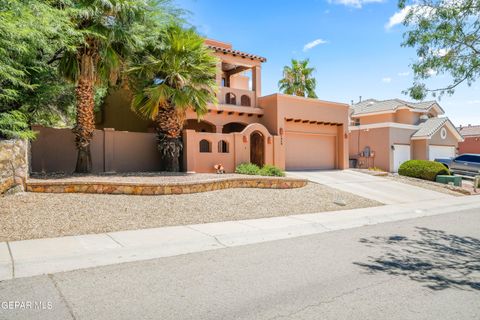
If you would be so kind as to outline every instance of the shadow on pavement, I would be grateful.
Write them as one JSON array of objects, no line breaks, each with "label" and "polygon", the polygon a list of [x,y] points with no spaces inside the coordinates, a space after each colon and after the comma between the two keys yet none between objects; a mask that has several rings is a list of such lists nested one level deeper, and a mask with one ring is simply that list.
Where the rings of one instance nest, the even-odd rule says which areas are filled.
[{"label": "shadow on pavement", "polygon": [[380,257],[369,257],[369,262],[353,262],[371,273],[385,272],[391,275],[400,275],[407,276],[412,280],[423,283],[428,287],[435,290],[440,290],[451,288],[466,290],[480,290],[480,239],[469,237],[462,237],[447,233],[443,231],[417,227],[418,236],[410,238],[399,235],[387,237],[374,237],[367,239],[363,238],[358,241],[370,247],[380,247],[385,251]]}]

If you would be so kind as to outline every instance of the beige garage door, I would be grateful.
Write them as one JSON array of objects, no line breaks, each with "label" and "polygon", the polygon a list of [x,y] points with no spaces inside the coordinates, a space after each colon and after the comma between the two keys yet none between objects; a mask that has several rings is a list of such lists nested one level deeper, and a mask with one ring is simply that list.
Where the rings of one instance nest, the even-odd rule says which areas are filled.
[{"label": "beige garage door", "polygon": [[327,135],[309,134],[286,132],[286,169],[289,170],[316,169],[335,169],[336,141],[335,136]]}]

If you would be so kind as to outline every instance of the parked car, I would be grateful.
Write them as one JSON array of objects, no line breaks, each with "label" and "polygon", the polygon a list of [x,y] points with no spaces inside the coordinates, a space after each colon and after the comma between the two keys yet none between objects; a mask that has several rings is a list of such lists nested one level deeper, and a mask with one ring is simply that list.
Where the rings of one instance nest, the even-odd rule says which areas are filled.
[{"label": "parked car", "polygon": [[450,158],[438,158],[434,160],[443,164],[448,168],[449,168],[452,173],[460,175],[469,175],[471,176],[480,175],[480,154],[463,154],[456,157]]}]

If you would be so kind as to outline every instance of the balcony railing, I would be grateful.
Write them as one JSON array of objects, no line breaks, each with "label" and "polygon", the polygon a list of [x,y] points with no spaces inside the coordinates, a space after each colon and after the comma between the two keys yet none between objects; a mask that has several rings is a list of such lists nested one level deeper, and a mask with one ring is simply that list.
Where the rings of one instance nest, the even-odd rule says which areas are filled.
[{"label": "balcony railing", "polygon": [[218,94],[218,98],[219,104],[234,105],[238,106],[251,107],[255,107],[256,105],[255,92],[253,91],[233,88],[227,87],[221,87]]}]

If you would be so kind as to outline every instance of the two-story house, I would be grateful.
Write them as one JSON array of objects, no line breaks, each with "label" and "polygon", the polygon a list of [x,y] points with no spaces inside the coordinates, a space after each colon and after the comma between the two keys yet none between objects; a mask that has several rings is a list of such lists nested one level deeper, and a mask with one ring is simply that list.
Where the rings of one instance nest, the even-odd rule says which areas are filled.
[{"label": "two-story house", "polygon": [[442,117],[444,111],[436,101],[421,102],[417,103],[409,102],[398,99],[382,100],[369,99],[352,105],[350,116],[349,156],[356,166],[362,168],[377,167],[390,172],[397,172],[401,163],[411,159],[433,160],[440,157],[452,157],[456,155],[459,142],[463,141],[463,137],[447,117]]},{"label": "two-story house", "polygon": [[[191,172],[213,172],[215,164],[223,164],[227,172],[233,172],[237,164],[249,162],[259,165],[272,164],[285,169],[343,169],[348,167],[348,123],[349,105],[346,104],[280,94],[261,96],[261,84],[262,64],[267,61],[263,57],[233,49],[231,44],[208,39],[204,42],[218,59],[216,78],[218,87],[218,103],[209,105],[207,114],[199,121],[193,111],[188,111],[183,138],[184,145],[183,156],[183,170]],[[153,132],[153,123],[140,118],[130,110],[131,95],[126,89],[110,94],[98,118],[97,129],[136,132]]]}]

